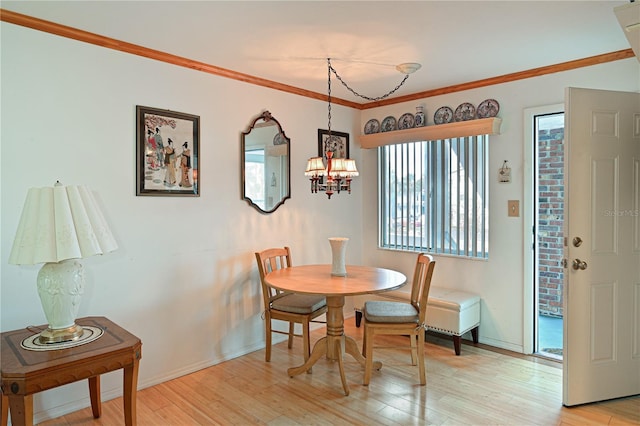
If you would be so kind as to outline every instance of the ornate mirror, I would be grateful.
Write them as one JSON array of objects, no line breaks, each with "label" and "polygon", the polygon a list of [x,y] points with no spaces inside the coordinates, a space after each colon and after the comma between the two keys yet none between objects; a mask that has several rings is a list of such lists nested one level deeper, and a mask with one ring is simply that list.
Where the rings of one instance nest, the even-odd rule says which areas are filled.
[{"label": "ornate mirror", "polygon": [[272,117],[269,111],[265,111],[253,121],[246,131],[242,133],[241,147],[242,153],[241,169],[242,175],[242,198],[255,208],[262,213],[272,213],[290,197],[290,140],[285,134],[278,121]]}]

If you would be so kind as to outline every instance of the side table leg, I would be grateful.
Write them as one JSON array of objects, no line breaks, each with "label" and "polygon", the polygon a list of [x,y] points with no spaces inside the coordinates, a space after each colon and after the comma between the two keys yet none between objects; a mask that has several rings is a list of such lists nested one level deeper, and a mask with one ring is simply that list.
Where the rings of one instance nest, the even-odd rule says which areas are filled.
[{"label": "side table leg", "polygon": [[124,404],[125,426],[133,426],[137,424],[137,386],[139,363],[139,359],[134,359],[133,364],[129,366],[124,367],[124,391],[123,400]]},{"label": "side table leg", "polygon": [[0,409],[1,415],[0,426],[6,426],[8,423],[8,397],[2,392],[0,392]]},{"label": "side table leg", "polygon": [[89,385],[90,397],[93,416],[95,418],[100,418],[101,414],[101,400],[100,379],[100,375],[88,378]]},{"label": "side table leg", "polygon": [[33,395],[20,395],[16,396],[8,396],[10,407],[12,426],[33,426]]}]

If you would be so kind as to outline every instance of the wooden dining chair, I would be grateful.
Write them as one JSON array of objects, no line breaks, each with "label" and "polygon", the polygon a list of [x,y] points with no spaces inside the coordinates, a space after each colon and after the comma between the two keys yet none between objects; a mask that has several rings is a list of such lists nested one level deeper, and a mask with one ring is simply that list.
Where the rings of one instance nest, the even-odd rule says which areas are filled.
[{"label": "wooden dining chair", "polygon": [[[266,345],[266,351],[265,358],[266,362],[270,362],[271,356],[272,333],[288,334],[288,348],[292,348],[293,337],[302,337],[303,343],[304,360],[307,361],[310,355],[310,343],[309,326],[310,322],[320,322],[312,320],[327,312],[326,300],[324,296],[300,294],[283,292],[268,285],[265,280],[266,275],[275,270],[292,266],[290,247],[272,248],[255,253],[263,292]],[[289,322],[289,332],[283,332],[272,328],[272,320],[279,320]],[[302,334],[295,334],[294,330],[295,322],[302,325]]]},{"label": "wooden dining chair", "polygon": [[364,331],[363,354],[366,358],[363,385],[369,385],[373,364],[373,348],[396,348],[399,346],[374,346],[374,339],[376,335],[398,335],[409,336],[411,353],[412,365],[418,364],[421,385],[426,385],[426,378],[424,358],[425,322],[428,296],[435,263],[431,255],[419,254],[417,260],[413,278],[410,302],[378,301],[369,301],[365,302],[363,311]]}]

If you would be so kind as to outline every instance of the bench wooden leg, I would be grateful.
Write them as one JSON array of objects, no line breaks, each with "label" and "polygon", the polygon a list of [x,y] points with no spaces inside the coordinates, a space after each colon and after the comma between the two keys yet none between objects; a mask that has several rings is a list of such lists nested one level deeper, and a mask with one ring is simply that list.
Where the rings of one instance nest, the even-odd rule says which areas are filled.
[{"label": "bench wooden leg", "polygon": [[[458,336],[454,335],[453,338],[455,353],[458,357],[460,355],[461,351],[461,336]],[[478,337],[479,325],[471,330],[472,338],[474,344],[478,344]]]},{"label": "bench wooden leg", "polygon": [[459,336],[453,335],[453,340],[455,353],[458,357],[460,355],[461,351],[461,336]]}]

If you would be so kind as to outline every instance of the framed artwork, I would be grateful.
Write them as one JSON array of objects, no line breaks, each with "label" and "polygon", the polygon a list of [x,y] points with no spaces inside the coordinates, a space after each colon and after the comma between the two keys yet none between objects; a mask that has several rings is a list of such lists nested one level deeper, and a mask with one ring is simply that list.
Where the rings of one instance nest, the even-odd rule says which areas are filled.
[{"label": "framed artwork", "polygon": [[137,147],[136,152],[136,196],[200,196],[200,187],[198,179],[200,142],[199,131],[199,116],[167,110],[140,106],[136,106]]},{"label": "framed artwork", "polygon": [[323,158],[326,164],[327,157],[326,156],[327,151],[333,151],[333,158],[349,158],[349,134],[343,132],[331,131],[331,138],[329,139],[329,130],[318,129],[318,156]]}]

